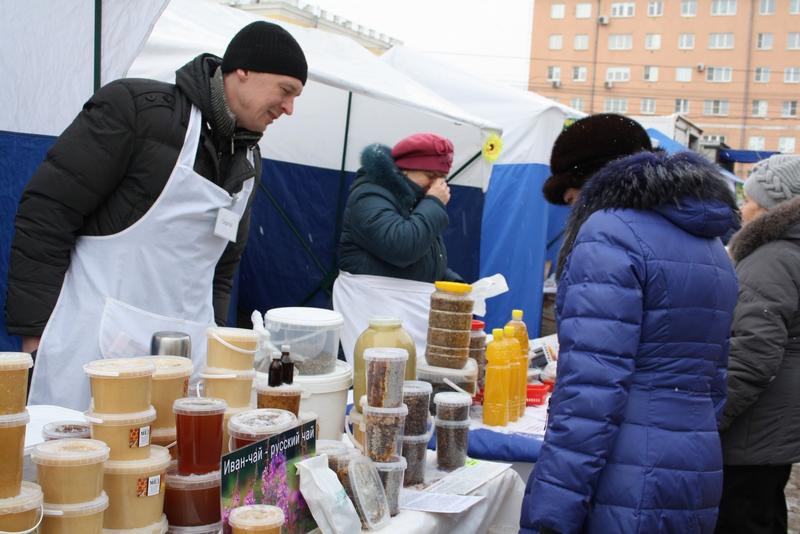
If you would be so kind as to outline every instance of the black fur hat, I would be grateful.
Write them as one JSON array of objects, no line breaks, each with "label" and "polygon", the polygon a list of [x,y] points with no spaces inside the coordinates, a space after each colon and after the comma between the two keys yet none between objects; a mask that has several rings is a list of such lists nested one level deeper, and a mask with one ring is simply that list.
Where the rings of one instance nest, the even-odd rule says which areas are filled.
[{"label": "black fur hat", "polygon": [[542,189],[545,198],[552,204],[565,205],[564,194],[571,187],[580,189],[592,175],[612,160],[639,152],[653,150],[649,136],[638,122],[618,114],[604,113],[589,116],[581,119],[566,128],[556,139],[551,153],[550,166],[552,174],[545,182]]}]

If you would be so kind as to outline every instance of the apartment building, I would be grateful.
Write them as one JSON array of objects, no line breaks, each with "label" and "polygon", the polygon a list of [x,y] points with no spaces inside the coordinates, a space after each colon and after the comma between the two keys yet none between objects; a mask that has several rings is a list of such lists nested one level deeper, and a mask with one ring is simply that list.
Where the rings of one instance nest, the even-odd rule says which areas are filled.
[{"label": "apartment building", "polygon": [[[534,7],[529,89],[589,113],[616,112],[632,115],[654,115],[683,114],[703,130],[704,141],[723,142],[733,148],[795,153],[800,151],[800,25],[800,0],[654,0],[616,1],[536,0]],[[749,165],[736,165],[737,175],[746,176]]]}]

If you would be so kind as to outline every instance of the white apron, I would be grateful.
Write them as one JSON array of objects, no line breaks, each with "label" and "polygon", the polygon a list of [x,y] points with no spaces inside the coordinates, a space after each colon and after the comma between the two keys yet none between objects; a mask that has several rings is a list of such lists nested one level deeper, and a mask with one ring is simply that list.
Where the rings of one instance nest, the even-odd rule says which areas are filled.
[{"label": "white apron", "polygon": [[107,236],[82,236],[77,240],[56,306],[44,330],[37,354],[30,393],[30,404],[51,404],[82,410],[89,408],[90,387],[82,365],[95,359],[149,355],[151,336],[156,331],[173,330],[185,332],[191,336],[193,362],[196,375],[205,366],[206,350],[205,329],[214,324],[212,296],[215,267],[229,241],[214,234],[219,210],[224,207],[241,218],[253,188],[254,179],[248,179],[240,192],[232,196],[228,192],[197,173],[193,169],[202,127],[202,113],[193,105],[184,143],[174,168],[161,194],[142,218],[121,232]]},{"label": "white apron", "polygon": [[369,318],[376,316],[393,316],[402,319],[402,326],[409,334],[415,342],[418,362],[423,362],[426,344],[431,295],[435,289],[434,284],[403,279],[368,275],[354,275],[341,270],[333,286],[333,308],[344,316],[344,325],[341,337],[342,347],[348,362],[353,366],[353,350],[358,337],[369,325]]}]

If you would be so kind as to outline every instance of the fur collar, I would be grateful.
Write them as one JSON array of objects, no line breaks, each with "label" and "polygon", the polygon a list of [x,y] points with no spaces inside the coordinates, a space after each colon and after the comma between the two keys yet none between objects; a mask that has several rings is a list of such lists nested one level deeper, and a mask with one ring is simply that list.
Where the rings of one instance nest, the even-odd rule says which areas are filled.
[{"label": "fur collar", "polygon": [[800,196],[779,204],[744,227],[731,239],[730,250],[732,258],[737,263],[749,255],[762,245],[784,238],[791,231],[792,237],[798,237],[799,231],[792,231],[794,226],[800,224]]},{"label": "fur collar", "polygon": [[373,144],[366,147],[361,154],[361,163],[362,167],[359,171],[357,179],[353,184],[352,189],[366,183],[371,183],[385,188],[395,196],[406,209],[413,207],[423,194],[423,190],[404,175],[396,165],[391,155],[391,147],[379,144]]},{"label": "fur collar", "polygon": [[732,228],[738,227],[738,211],[733,194],[715,166],[698,154],[686,151],[670,155],[660,150],[652,152],[646,151],[612,161],[592,176],[584,186],[570,214],[565,231],[564,243],[560,252],[557,273],[559,277],[582,224],[596,211],[617,209],[654,210],[675,224],[694,234],[709,236],[720,236]]}]

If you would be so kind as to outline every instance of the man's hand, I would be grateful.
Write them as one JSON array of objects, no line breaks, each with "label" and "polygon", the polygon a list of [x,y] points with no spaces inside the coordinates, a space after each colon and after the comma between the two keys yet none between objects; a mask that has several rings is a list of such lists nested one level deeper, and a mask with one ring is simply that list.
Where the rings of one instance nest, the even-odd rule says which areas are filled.
[{"label": "man's hand", "polygon": [[437,178],[430,186],[427,192],[427,195],[437,197],[443,204],[447,205],[450,199],[451,194],[450,189],[448,184],[444,178]]},{"label": "man's hand", "polygon": [[23,336],[22,339],[22,346],[21,348],[22,352],[31,353],[37,350],[41,339],[41,337]]}]

